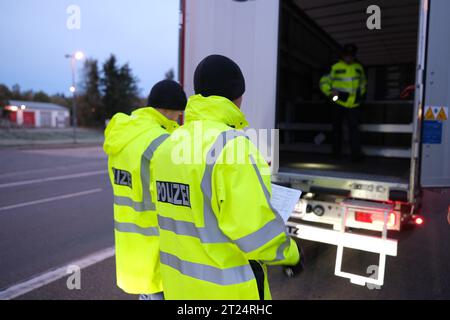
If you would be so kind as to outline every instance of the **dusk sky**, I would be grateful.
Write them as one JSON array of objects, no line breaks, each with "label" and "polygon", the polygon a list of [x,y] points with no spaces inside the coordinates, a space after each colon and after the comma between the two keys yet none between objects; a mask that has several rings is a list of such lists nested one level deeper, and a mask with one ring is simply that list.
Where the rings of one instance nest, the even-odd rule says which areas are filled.
[{"label": "dusk sky", "polygon": [[[0,4],[0,82],[9,86],[19,84],[22,90],[44,91],[50,94],[59,93],[70,94],[68,90],[71,83],[70,62],[63,56],[81,49],[87,57],[97,59],[100,67],[111,53],[115,54],[120,65],[128,62],[139,81],[138,86],[143,90],[139,93],[145,97],[152,85],[163,78],[165,73],[172,67],[177,74],[178,53],[179,0],[33,0],[16,0],[12,1],[2,0]],[[80,29],[68,29],[67,20],[74,16],[66,12],[70,4],[80,7]],[[82,63],[78,62],[78,76],[80,76]]]}]

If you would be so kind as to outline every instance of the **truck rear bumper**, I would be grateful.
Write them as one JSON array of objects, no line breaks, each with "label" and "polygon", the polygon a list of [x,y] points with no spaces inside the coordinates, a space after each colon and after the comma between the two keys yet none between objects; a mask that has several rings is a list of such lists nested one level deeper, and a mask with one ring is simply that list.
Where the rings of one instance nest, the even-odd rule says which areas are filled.
[{"label": "truck rear bumper", "polygon": [[[288,220],[287,225],[288,233],[296,238],[336,245],[337,249],[335,267],[335,275],[341,277],[348,278],[351,283],[363,286],[368,286],[368,288],[380,288],[384,283],[384,278],[386,259],[386,255],[397,256],[397,241],[395,240],[363,235],[354,234],[350,233],[317,227],[304,225],[300,223],[290,222]],[[378,266],[370,266],[367,268],[374,272],[371,276],[367,277],[342,271],[342,264],[344,248],[348,248],[370,252],[379,254],[379,262]]]},{"label": "truck rear bumper", "polygon": [[288,221],[286,225],[290,235],[297,238],[311,241],[315,241],[335,245],[341,245],[347,248],[365,251],[379,254],[383,253],[390,256],[397,256],[397,240],[389,239],[384,240],[378,237],[363,235],[337,231],[335,230],[312,226],[305,225],[300,223]]}]

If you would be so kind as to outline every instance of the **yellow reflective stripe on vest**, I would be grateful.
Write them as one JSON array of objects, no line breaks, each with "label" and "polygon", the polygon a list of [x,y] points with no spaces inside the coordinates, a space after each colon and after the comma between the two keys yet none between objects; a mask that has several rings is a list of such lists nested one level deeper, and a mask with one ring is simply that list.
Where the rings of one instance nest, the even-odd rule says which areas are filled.
[{"label": "yellow reflective stripe on vest", "polygon": [[186,261],[179,258],[174,255],[161,251],[160,254],[160,259],[162,264],[167,265],[187,276],[197,279],[214,283],[220,285],[231,285],[246,282],[254,279],[254,275],[250,266],[246,265],[222,269],[208,265]]},{"label": "yellow reflective stripe on vest", "polygon": [[[161,229],[173,232],[178,235],[182,235],[196,237],[203,243],[227,243],[234,242],[242,251],[247,253],[253,251],[262,246],[272,239],[280,234],[280,230],[285,230],[285,225],[278,213],[274,215],[277,217],[265,225],[257,231],[241,238],[233,241],[223,234],[218,225],[217,219],[211,206],[212,192],[212,172],[217,159],[227,143],[238,137],[243,137],[248,138],[244,133],[232,130],[221,133],[207,153],[207,162],[201,184],[204,202],[203,201],[204,213],[204,227],[197,227],[193,222],[181,221],[158,215],[158,224]],[[277,211],[270,205],[270,195],[262,179],[253,157],[250,156],[253,165],[269,205],[274,213]]]},{"label": "yellow reflective stripe on vest", "polygon": [[155,205],[152,201],[149,187],[150,175],[150,162],[156,149],[169,137],[169,134],[164,134],[153,140],[144,152],[141,158],[141,167],[140,174],[143,193],[142,197],[143,201],[141,202],[137,202],[132,199],[128,197],[114,195],[114,204],[122,206],[127,206],[133,208],[136,212],[151,211],[155,211]]},{"label": "yellow reflective stripe on vest", "polygon": [[144,228],[132,223],[127,223],[115,221],[114,223],[116,231],[128,233],[134,233],[146,236],[157,236],[159,235],[159,231],[157,227],[150,227]]}]

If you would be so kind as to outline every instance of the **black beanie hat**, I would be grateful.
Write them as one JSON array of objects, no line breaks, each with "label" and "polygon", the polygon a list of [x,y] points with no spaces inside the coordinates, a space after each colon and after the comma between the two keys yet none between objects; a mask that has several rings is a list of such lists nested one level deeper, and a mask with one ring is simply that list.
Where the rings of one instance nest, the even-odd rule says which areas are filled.
[{"label": "black beanie hat", "polygon": [[232,101],[242,96],[245,91],[245,80],[241,70],[237,64],[233,60],[221,55],[210,55],[202,60],[197,67],[194,74],[194,89],[196,94],[200,94],[206,97],[213,95],[225,97]]},{"label": "black beanie hat", "polygon": [[175,110],[184,110],[186,106],[187,102],[187,98],[185,93],[183,89],[176,81],[170,80],[163,80],[154,85],[148,97],[147,105],[156,108],[161,108]]}]

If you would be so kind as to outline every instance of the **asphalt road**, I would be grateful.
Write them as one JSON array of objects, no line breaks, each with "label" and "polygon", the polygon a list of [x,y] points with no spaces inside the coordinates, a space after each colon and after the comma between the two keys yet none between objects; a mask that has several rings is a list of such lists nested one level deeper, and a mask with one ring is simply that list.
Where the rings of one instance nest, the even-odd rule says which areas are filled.
[{"label": "asphalt road", "polygon": [[[105,170],[107,161],[100,148],[0,150],[0,275],[0,291],[11,286],[55,268],[65,266],[71,262],[113,245],[112,200],[111,191]],[[333,276],[336,247],[330,245],[301,241],[306,256],[306,269],[298,277],[291,279],[285,277],[279,267],[271,267],[269,271],[273,299],[450,299],[450,227],[447,221],[447,209],[450,204],[450,190],[429,190],[424,193],[423,206],[426,222],[423,226],[392,235],[399,239],[398,257],[387,257],[385,284],[381,289],[371,289],[351,284],[348,280]],[[81,290],[68,290],[66,276],[23,295],[17,299],[138,299],[125,294],[115,286],[115,272],[114,257],[110,257],[81,270]],[[367,266],[378,263],[377,255],[347,249],[344,258],[343,269],[365,275]]]},{"label": "asphalt road", "polygon": [[106,158],[99,147],[89,148],[16,150],[6,149],[0,150],[0,288],[5,288],[53,268],[96,251],[113,245],[112,195],[106,172]]}]

